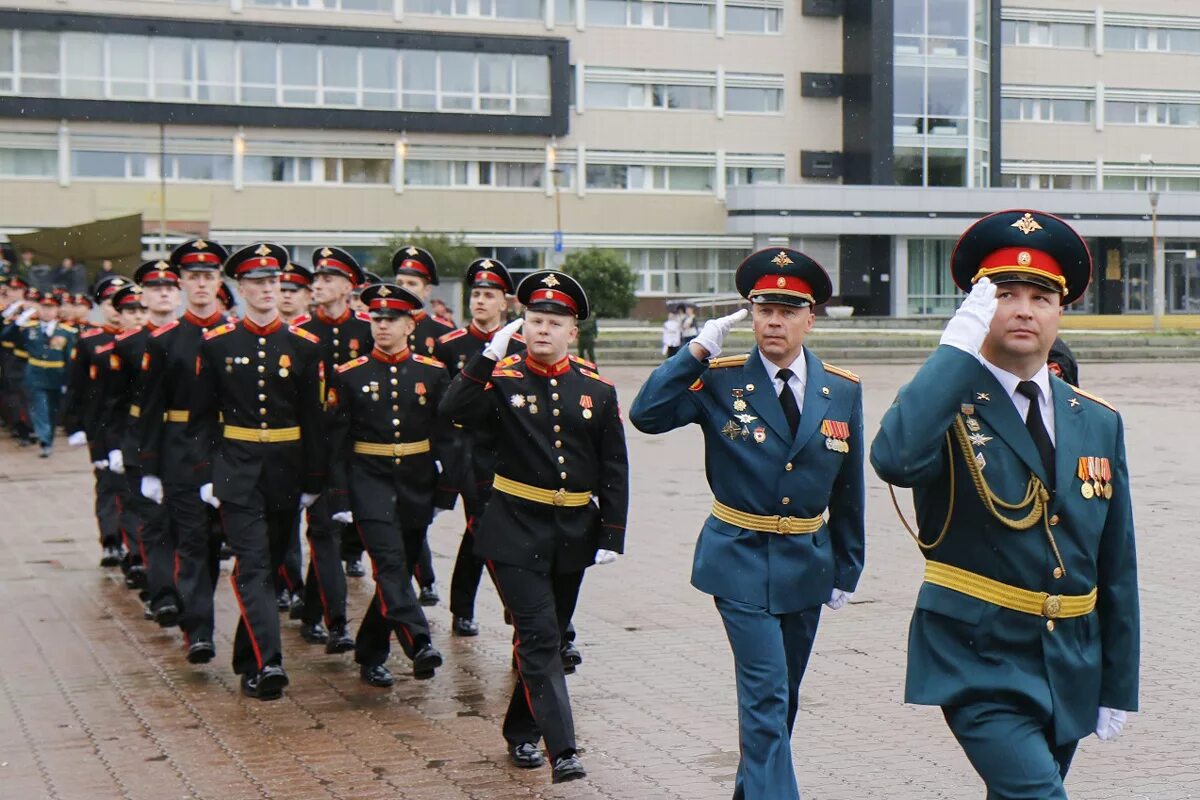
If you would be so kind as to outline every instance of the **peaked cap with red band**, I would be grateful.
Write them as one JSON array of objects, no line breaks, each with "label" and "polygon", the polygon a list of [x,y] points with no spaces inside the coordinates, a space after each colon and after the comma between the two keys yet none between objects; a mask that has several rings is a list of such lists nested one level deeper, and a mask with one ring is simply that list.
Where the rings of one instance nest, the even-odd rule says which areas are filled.
[{"label": "peaked cap with red band", "polygon": [[370,285],[362,291],[361,300],[367,308],[369,314],[373,317],[393,318],[403,315],[409,315],[423,308],[423,304],[419,297],[410,291],[393,284],[385,283]]},{"label": "peaked cap with red band", "polygon": [[514,286],[509,272],[503,263],[495,259],[481,258],[471,262],[466,271],[466,281],[468,288],[490,288],[499,289],[506,294],[513,294]]},{"label": "peaked cap with red band", "polygon": [[959,240],[951,257],[951,270],[955,285],[967,292],[981,277],[989,277],[993,283],[1023,282],[1061,293],[1064,307],[1083,295],[1091,280],[1092,260],[1087,244],[1070,225],[1058,217],[1035,210],[1016,209],[998,212],[984,217],[971,225]]},{"label": "peaked cap with red band", "polygon": [[217,291],[217,297],[224,307],[226,311],[231,311],[236,305],[236,300],[234,294],[227,283],[223,281]]},{"label": "peaked cap with red band", "polygon": [[571,315],[580,320],[586,320],[590,313],[590,305],[584,289],[575,279],[564,273],[552,270],[544,270],[532,273],[525,277],[517,287],[516,294],[518,301],[529,310]]},{"label": "peaked cap with red band", "polygon": [[110,298],[119,290],[125,286],[130,285],[131,281],[127,278],[121,275],[109,275],[99,281],[94,290],[93,295],[94,300],[99,304]]},{"label": "peaked cap with red band", "polygon": [[227,276],[235,279],[272,277],[280,274],[290,259],[286,249],[274,243],[256,243],[240,249],[229,256],[225,263],[224,271]]},{"label": "peaked cap with red band", "polygon": [[228,256],[227,250],[218,243],[202,239],[193,239],[184,242],[173,250],[169,259],[170,263],[180,271],[220,271],[223,264]]},{"label": "peaked cap with red band", "polygon": [[313,272],[303,266],[289,261],[284,267],[280,278],[281,282],[281,288],[307,289],[311,287],[313,276]]},{"label": "peaked cap with red band", "polygon": [[327,246],[322,246],[314,250],[312,257],[314,275],[325,274],[337,275],[348,279],[353,286],[358,286],[364,282],[364,272],[354,257],[344,249]]},{"label": "peaked cap with red band", "polygon": [[178,268],[163,260],[143,262],[134,275],[134,281],[141,286],[179,286],[179,275]]},{"label": "peaked cap with red band", "polygon": [[739,266],[735,274],[736,288],[741,295],[754,303],[772,303],[802,307],[817,305],[827,302],[832,292],[832,286],[828,275],[822,266],[812,258],[794,249],[780,247],[760,250],[747,257]]},{"label": "peaked cap with red band", "polygon": [[394,275],[410,275],[422,278],[434,285],[438,285],[439,281],[437,271],[436,263],[432,255],[427,250],[407,244],[393,255],[391,263]]},{"label": "peaked cap with red band", "polygon": [[144,307],[142,298],[143,290],[140,285],[130,283],[119,289],[113,296],[112,300],[114,308],[121,310],[129,308],[140,308]]}]

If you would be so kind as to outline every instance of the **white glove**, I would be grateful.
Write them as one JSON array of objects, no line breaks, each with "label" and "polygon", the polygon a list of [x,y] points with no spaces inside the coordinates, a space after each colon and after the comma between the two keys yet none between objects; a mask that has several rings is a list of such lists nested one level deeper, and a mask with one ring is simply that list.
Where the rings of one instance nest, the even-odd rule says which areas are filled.
[{"label": "white glove", "polygon": [[18,301],[11,304],[3,310],[3,319],[7,321],[12,319],[21,309],[25,307],[24,301]]},{"label": "white glove", "polygon": [[746,318],[749,314],[748,310],[743,308],[727,316],[706,322],[700,332],[691,342],[706,353],[705,358],[715,358],[721,353],[723,342],[726,336],[736,323]]},{"label": "white glove", "polygon": [[123,460],[123,453],[118,449],[114,449],[108,453],[109,470],[117,474],[124,474],[125,470]]},{"label": "white glove", "polygon": [[68,444],[72,447],[77,447],[87,445],[87,437],[85,431],[78,431],[71,434],[68,438]]},{"label": "white glove", "polygon": [[158,504],[162,504],[164,496],[162,483],[159,477],[151,475],[146,475],[141,478],[140,489],[142,495]]},{"label": "white glove", "polygon": [[523,326],[524,318],[519,318],[503,327],[495,333],[483,352],[484,356],[498,361],[504,358],[507,353],[509,343],[513,335]]},{"label": "white glove", "polygon": [[613,551],[602,549],[597,549],[594,562],[597,565],[602,565],[614,563],[617,559],[619,554]]},{"label": "white glove", "polygon": [[202,501],[208,504],[214,508],[219,509],[221,504],[219,499],[215,496],[212,482],[201,485],[199,492]]},{"label": "white glove", "polygon": [[840,609],[852,599],[853,593],[834,588],[829,601],[824,605],[835,611]]},{"label": "white glove", "polygon": [[18,316],[16,321],[18,325],[23,325],[29,321],[36,314],[38,310],[36,306],[34,306],[26,309]]},{"label": "white glove", "polygon": [[301,510],[309,508],[319,497],[319,493],[312,494],[306,493],[302,493],[299,502],[299,507]]},{"label": "white glove", "polygon": [[93,467],[98,470],[107,469],[109,465],[106,459],[96,461],[92,462]]},{"label": "white glove", "polygon": [[1103,741],[1115,740],[1120,735],[1127,718],[1127,711],[1100,707],[1095,732],[1098,738]]},{"label": "white glove", "polygon": [[948,323],[940,339],[940,344],[949,345],[973,355],[977,355],[990,329],[990,325],[997,308],[996,286],[985,276],[979,280]]},{"label": "white glove", "polygon": [[353,524],[354,520],[352,511],[343,511],[331,515],[331,520],[344,524]]}]

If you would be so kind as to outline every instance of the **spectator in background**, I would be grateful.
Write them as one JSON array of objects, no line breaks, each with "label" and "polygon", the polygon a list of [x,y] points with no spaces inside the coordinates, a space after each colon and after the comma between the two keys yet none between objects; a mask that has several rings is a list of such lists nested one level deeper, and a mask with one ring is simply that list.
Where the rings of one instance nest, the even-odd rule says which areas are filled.
[{"label": "spectator in background", "polygon": [[578,352],[580,357],[596,364],[595,345],[598,335],[598,324],[594,313],[585,320],[578,322]]},{"label": "spectator in background", "polygon": [[36,263],[34,251],[27,248],[22,251],[18,271],[32,287],[43,293],[48,293],[52,290],[51,269],[47,264]]},{"label": "spectator in background", "polygon": [[1079,379],[1078,362],[1072,351],[1062,338],[1058,337],[1051,347],[1048,357],[1048,367],[1051,373],[1057,376],[1067,383],[1079,387]]},{"label": "spectator in background", "polygon": [[53,287],[60,287],[69,295],[81,294],[87,292],[87,280],[85,268],[77,264],[72,257],[64,257],[59,268],[53,271],[51,283]]},{"label": "spectator in background", "polygon": [[688,304],[684,304],[681,308],[681,346],[685,346],[698,335],[697,322],[697,309],[694,305]]},{"label": "spectator in background", "polygon": [[429,303],[430,311],[433,315],[446,320],[454,320],[452,313],[445,301],[439,298],[432,298]]},{"label": "spectator in background", "polygon": [[115,273],[114,265],[112,260],[106,258],[101,261],[100,268],[96,276],[91,285],[90,293],[94,294],[97,287],[105,280]]},{"label": "spectator in background", "polygon": [[663,348],[662,353],[668,358],[674,355],[682,347],[682,322],[683,316],[680,306],[668,306],[668,315],[663,324],[662,337]]}]

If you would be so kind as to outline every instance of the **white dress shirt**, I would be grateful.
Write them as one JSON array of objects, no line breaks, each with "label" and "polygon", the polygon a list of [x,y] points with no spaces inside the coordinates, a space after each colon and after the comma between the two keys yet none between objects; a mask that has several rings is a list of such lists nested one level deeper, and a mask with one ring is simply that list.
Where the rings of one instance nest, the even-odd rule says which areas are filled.
[{"label": "white dress shirt", "polygon": [[[788,367],[794,373],[787,382],[795,397],[799,411],[803,414],[806,373],[806,357],[802,348],[797,358]],[[776,396],[782,391],[783,381],[777,378],[777,374],[782,368],[770,361],[760,350],[759,355],[767,373],[771,378]]]},{"label": "white dress shirt", "polygon": [[[1030,399],[1017,391],[1021,378],[992,364],[980,355],[979,361],[999,382],[1013,402],[1022,421],[1026,421],[1030,406]],[[1038,399],[1042,420],[1052,443],[1056,445],[1055,416],[1047,366],[1043,366],[1030,380],[1039,388]]]}]

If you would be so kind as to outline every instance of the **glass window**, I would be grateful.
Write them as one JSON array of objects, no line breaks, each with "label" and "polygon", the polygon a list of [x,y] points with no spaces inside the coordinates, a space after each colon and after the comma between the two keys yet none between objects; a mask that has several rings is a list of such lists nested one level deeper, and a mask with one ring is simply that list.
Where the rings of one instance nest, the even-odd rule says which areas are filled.
[{"label": "glass window", "polygon": [[928,155],[927,186],[951,186],[960,187],[966,185],[967,173],[966,167],[967,161],[966,150],[954,149],[929,148]]},{"label": "glass window", "polygon": [[588,107],[619,109],[645,107],[645,86],[641,84],[587,82],[585,87],[586,103]]},{"label": "glass window", "polygon": [[150,38],[141,36],[114,36],[108,36],[109,67],[111,96],[125,98],[145,98],[149,96],[149,80]]},{"label": "glass window", "polygon": [[1052,100],[1051,105],[1051,114],[1054,121],[1059,122],[1089,122],[1092,118],[1092,102],[1081,100]]},{"label": "glass window", "polygon": [[346,158],[342,160],[342,182],[350,184],[390,184],[392,180],[391,173],[393,161],[389,159],[368,159]]},{"label": "glass window", "polygon": [[912,315],[948,315],[953,313],[961,297],[953,282],[951,272],[944,267],[950,260],[955,242],[951,239],[908,239],[907,243],[908,265],[908,313]]},{"label": "glass window", "polygon": [[450,15],[452,12],[452,0],[405,0],[405,11],[408,13],[442,15]]},{"label": "glass window", "polygon": [[1089,25],[1065,23],[1051,23],[1051,38],[1053,46],[1075,48],[1092,48],[1092,34],[1093,26]]},{"label": "glass window", "polygon": [[1106,102],[1105,111],[1106,121],[1111,123],[1132,124],[1136,122],[1136,116],[1137,104],[1129,102],[1110,102]]},{"label": "glass window", "polygon": [[714,7],[706,4],[680,3],[667,3],[668,27],[677,29],[708,30],[713,29],[713,19]]},{"label": "glass window", "polygon": [[319,49],[312,45],[284,44],[279,46],[280,54],[280,65],[283,88],[282,99],[283,104],[304,104],[311,105],[317,103],[318,65]]},{"label": "glass window", "polygon": [[670,166],[668,170],[668,188],[673,191],[709,192],[713,191],[713,169],[708,167],[678,166]]},{"label": "glass window", "polygon": [[486,163],[491,177],[486,183],[498,187],[519,188],[541,188],[544,176],[544,165],[536,163],[508,162],[480,162],[480,183],[485,184],[483,177]]},{"label": "glass window", "polygon": [[713,106],[714,91],[713,87],[708,87],[673,85],[655,85],[653,90],[654,107],[684,110],[712,110]]},{"label": "glass window", "polygon": [[517,105],[515,111],[519,114],[548,115],[550,111],[550,88],[549,59],[541,56],[514,55],[516,81]]},{"label": "glass window", "polygon": [[153,40],[155,91],[155,99],[178,100],[191,100],[192,68],[193,64],[192,45],[189,40],[176,38],[157,38]]},{"label": "glass window", "polygon": [[775,8],[761,8],[738,6],[726,6],[726,30],[730,32],[753,33],[778,33],[781,29],[782,10]]},{"label": "glass window", "polygon": [[894,29],[897,35],[912,35],[917,36],[924,35],[926,30],[925,13],[925,5],[924,0],[895,0],[894,19]]},{"label": "glass window", "polygon": [[1172,52],[1179,52],[1196,53],[1200,52],[1200,30],[1165,29],[1159,31],[1161,41],[1164,37],[1166,41],[1166,49]]},{"label": "glass window", "polygon": [[726,111],[733,113],[776,113],[781,110],[782,100],[782,89],[729,87],[726,89],[725,102]]},{"label": "glass window", "polygon": [[241,66],[241,100],[246,103],[273,104],[277,102],[276,95],[277,76],[276,45],[253,42],[244,42],[240,44]]},{"label": "glass window", "polygon": [[1177,104],[1172,104],[1167,107],[1168,115],[1168,124],[1174,126],[1197,127],[1200,123],[1200,106],[1195,105]]},{"label": "glass window", "polygon": [[0,175],[7,177],[52,177],[58,174],[58,152],[53,150],[31,150],[11,148],[0,148]]},{"label": "glass window", "polygon": [[626,26],[628,22],[627,0],[587,0],[586,9],[586,17],[588,25],[607,26]]},{"label": "glass window", "polygon": [[441,109],[446,110],[471,110],[473,105],[473,96],[476,90],[475,73],[475,55],[470,53],[445,52],[440,54],[439,61],[441,80]]},{"label": "glass window", "polygon": [[366,48],[361,51],[362,63],[362,105],[367,108],[393,109],[397,107],[397,86],[396,53],[378,48]]},{"label": "glass window", "polygon": [[[13,41],[14,31],[0,28],[0,74],[5,74],[10,77],[14,70],[14,48]],[[5,85],[11,88],[11,82]]]},{"label": "glass window", "polygon": [[221,155],[187,155],[168,156],[168,162],[171,166],[167,174],[175,179],[182,181],[230,181],[232,177],[232,157]]},{"label": "glass window", "polygon": [[1132,50],[1136,48],[1137,34],[1137,28],[1126,26],[1105,25],[1104,45],[1106,49],[1123,50]]},{"label": "glass window", "polygon": [[970,21],[970,12],[971,4],[970,0],[928,0],[928,15],[927,20],[929,36],[943,36],[964,37],[968,36]]},{"label": "glass window", "polygon": [[512,56],[500,54],[480,54],[478,58],[478,69],[480,100],[480,111],[510,111],[512,106],[513,72]]},{"label": "glass window", "polygon": [[59,34],[34,31],[20,31],[20,51],[22,75],[21,88],[22,93],[45,95],[58,95],[60,88],[58,75],[60,70],[60,48]]},{"label": "glass window", "polygon": [[[967,85],[968,74],[966,70],[949,68],[929,68],[928,73],[928,112],[930,116],[965,117],[969,111]],[[931,120],[930,125],[934,126],[938,122]]]},{"label": "glass window", "polygon": [[494,0],[494,14],[497,18],[506,19],[530,19],[536,20],[544,18],[544,13],[541,0]]},{"label": "glass window", "polygon": [[893,164],[894,178],[896,185],[909,186],[924,186],[924,174],[925,176],[923,153],[921,148],[898,147],[894,149]]},{"label": "glass window", "polygon": [[593,165],[589,164],[586,168],[586,186],[590,189],[626,189],[629,185],[629,167],[624,165]]},{"label": "glass window", "polygon": [[555,0],[555,21],[557,25],[561,25],[574,24],[576,20],[576,13],[575,8],[576,0]]},{"label": "glass window", "polygon": [[405,184],[412,186],[449,186],[449,168],[450,162],[444,161],[422,160],[409,159],[405,163]]},{"label": "glass window", "polygon": [[780,168],[740,167],[731,167],[726,169],[726,182],[728,186],[763,184],[782,184],[784,179],[784,170]]},{"label": "glass window", "polygon": [[425,51],[404,51],[402,58],[403,88],[403,108],[410,110],[432,110],[437,108],[436,83],[437,53]]},{"label": "glass window", "polygon": [[67,90],[68,96],[95,98],[104,97],[104,38],[102,34],[82,33],[67,33],[65,43]]},{"label": "glass window", "polygon": [[[235,87],[237,44],[231,41],[213,41],[194,41],[195,63],[195,75],[197,82],[197,100],[218,103],[236,103]],[[272,65],[270,83],[274,83],[274,63],[272,54]],[[274,100],[272,88],[270,100]]]},{"label": "glass window", "polygon": [[322,104],[327,105],[341,105],[354,106],[358,105],[357,93],[358,79],[358,49],[350,47],[325,46],[320,48],[321,66],[321,81],[323,88]]},{"label": "glass window", "polygon": [[894,93],[895,115],[914,115],[921,116],[925,114],[925,90],[924,71],[923,67],[907,66],[895,66],[894,75],[895,86]]}]

